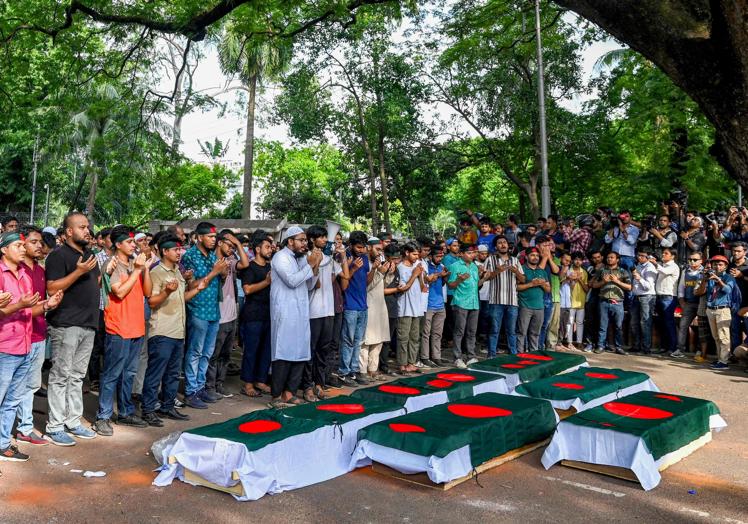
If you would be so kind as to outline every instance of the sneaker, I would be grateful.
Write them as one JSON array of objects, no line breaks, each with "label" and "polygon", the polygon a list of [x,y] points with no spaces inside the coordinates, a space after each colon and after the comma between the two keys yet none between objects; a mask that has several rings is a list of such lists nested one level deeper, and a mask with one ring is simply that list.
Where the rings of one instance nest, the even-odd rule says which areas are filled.
[{"label": "sneaker", "polygon": [[706,359],[699,354],[696,354],[693,360],[698,363],[702,363],[706,362]]},{"label": "sneaker", "polygon": [[592,351],[596,354],[600,354],[604,352],[604,348],[600,347],[595,347]]},{"label": "sneaker", "polygon": [[223,384],[217,384],[216,389],[216,393],[222,397],[223,398],[231,398],[235,395],[234,394],[227,391],[226,390]]},{"label": "sneaker", "polygon": [[210,404],[215,403],[223,397],[212,391],[209,391],[205,389],[201,389],[197,394],[202,401]]},{"label": "sneaker", "polygon": [[714,370],[725,370],[730,369],[728,365],[719,361],[715,361],[715,362],[711,364],[710,368]]},{"label": "sneaker", "polygon": [[147,412],[142,414],[142,421],[146,423],[148,426],[159,427],[163,427],[164,425],[163,421],[157,416],[155,412]]},{"label": "sneaker", "polygon": [[49,441],[45,440],[40,434],[33,430],[28,434],[24,434],[19,431],[16,435],[16,439],[17,441],[39,446],[44,446],[49,444]]},{"label": "sneaker", "polygon": [[175,399],[174,406],[175,404],[175,408],[181,408],[185,407],[185,403],[178,399]]},{"label": "sneaker", "polygon": [[354,379],[357,384],[362,385],[367,385],[371,383],[371,380],[365,375],[361,373],[356,373]]},{"label": "sneaker", "polygon": [[670,353],[669,356],[673,358],[682,358],[686,356],[684,353],[679,350],[677,350],[675,351]]},{"label": "sneaker", "polygon": [[462,369],[468,368],[467,367],[467,366],[463,361],[462,359],[456,359],[454,362],[455,367]]},{"label": "sneaker", "polygon": [[5,461],[10,461],[23,462],[28,460],[29,456],[19,451],[16,446],[11,445],[7,448],[3,450],[0,450],[0,460]]},{"label": "sneaker", "polygon": [[333,389],[340,389],[342,388],[344,384],[340,377],[339,376],[335,374],[331,374],[331,376],[326,386],[326,388]]},{"label": "sneaker", "polygon": [[123,425],[132,427],[143,428],[147,427],[148,425],[144,420],[139,417],[135,415],[129,415],[124,417],[120,416],[117,418],[116,423],[119,425]]},{"label": "sneaker", "polygon": [[620,348],[616,348],[614,352],[617,354],[622,355],[628,355],[628,354],[624,349],[619,347]]},{"label": "sneaker", "polygon": [[76,427],[71,429],[69,427],[66,431],[72,435],[76,437],[81,439],[88,440],[96,438],[96,433],[90,429],[80,425]]},{"label": "sneaker", "polygon": [[352,387],[356,387],[358,384],[355,380],[352,375],[346,375],[341,377],[341,380],[345,386]]},{"label": "sneaker", "polygon": [[109,419],[97,419],[93,426],[93,430],[98,434],[102,436],[113,436],[113,429],[111,423]]},{"label": "sneaker", "polygon": [[434,368],[439,367],[439,364],[429,359],[426,359],[422,361],[425,366],[429,368]]},{"label": "sneaker", "polygon": [[471,365],[478,362],[478,359],[473,357],[474,358],[470,358],[466,363],[466,366],[470,366]]},{"label": "sneaker", "polygon": [[56,432],[48,432],[45,436],[46,439],[54,445],[66,447],[73,446],[76,444],[76,441],[66,433],[63,431],[58,431]]},{"label": "sneaker", "polygon": [[420,368],[424,368],[426,367],[419,359],[414,365],[415,367]]},{"label": "sneaker", "polygon": [[587,353],[592,352],[594,348],[593,344],[589,343],[583,347],[582,351],[587,352]]}]

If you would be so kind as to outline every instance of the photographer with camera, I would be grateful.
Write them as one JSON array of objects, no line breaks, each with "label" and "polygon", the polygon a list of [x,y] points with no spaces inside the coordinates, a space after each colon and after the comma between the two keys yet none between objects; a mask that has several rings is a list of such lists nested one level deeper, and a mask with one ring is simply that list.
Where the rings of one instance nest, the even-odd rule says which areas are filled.
[{"label": "photographer with camera", "polygon": [[706,238],[703,231],[703,219],[694,213],[690,218],[687,214],[687,229],[679,234],[680,238],[685,244],[689,255],[695,253],[702,254],[706,244]]},{"label": "photographer with camera", "polygon": [[618,265],[623,269],[629,271],[635,266],[635,253],[637,242],[640,232],[639,228],[631,223],[631,213],[627,210],[621,210],[618,215],[610,214],[610,221],[607,233],[604,238],[605,244],[610,244],[613,251],[619,254],[620,258]]},{"label": "photographer with camera", "polygon": [[587,214],[578,217],[578,227],[571,232],[567,237],[567,242],[571,253],[579,252],[586,254],[592,243],[593,239],[593,228],[595,224],[594,216]]},{"label": "photographer with camera", "polygon": [[650,227],[640,236],[640,241],[649,241],[650,245],[658,259],[661,259],[664,248],[672,248],[677,251],[678,234],[673,230],[669,215],[659,215],[657,227]]},{"label": "photographer with camera", "polygon": [[722,255],[715,255],[710,260],[713,270],[708,271],[694,294],[700,296],[706,295],[707,303],[707,315],[711,332],[717,346],[718,360],[711,364],[711,368],[715,370],[725,370],[729,368],[728,361],[730,354],[730,326],[732,317],[731,306],[731,300],[733,288],[736,284],[735,279],[726,271],[728,264],[727,258]]},{"label": "photographer with camera", "polygon": [[721,232],[717,229],[713,227],[713,234],[715,239],[719,241],[734,242],[748,242],[748,210],[744,207],[740,207],[732,206],[727,217]]}]

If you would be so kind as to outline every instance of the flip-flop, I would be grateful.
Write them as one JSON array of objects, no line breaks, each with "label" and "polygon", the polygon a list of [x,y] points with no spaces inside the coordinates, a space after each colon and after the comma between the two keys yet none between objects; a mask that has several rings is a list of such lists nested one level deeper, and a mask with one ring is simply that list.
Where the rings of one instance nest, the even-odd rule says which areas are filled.
[{"label": "flip-flop", "polygon": [[309,403],[313,403],[318,401],[319,399],[315,394],[313,391],[309,394],[305,391],[303,395],[303,400]]},{"label": "flip-flop", "polygon": [[284,403],[290,406],[293,406],[305,404],[305,401],[295,396],[293,396],[286,401]]},{"label": "flip-flop", "polygon": [[253,398],[261,397],[262,393],[260,391],[254,390],[254,394],[251,394],[247,392],[244,388],[241,388],[240,391],[241,394],[248,397]]},{"label": "flip-flop", "polygon": [[267,394],[271,392],[271,388],[269,386],[265,385],[261,386],[258,384],[254,384],[254,388],[258,390],[263,393],[265,393]]},{"label": "flip-flop", "polygon": [[316,397],[320,400],[324,400],[330,398],[330,396],[324,392],[324,391],[321,387],[317,386],[316,386],[313,391]]}]

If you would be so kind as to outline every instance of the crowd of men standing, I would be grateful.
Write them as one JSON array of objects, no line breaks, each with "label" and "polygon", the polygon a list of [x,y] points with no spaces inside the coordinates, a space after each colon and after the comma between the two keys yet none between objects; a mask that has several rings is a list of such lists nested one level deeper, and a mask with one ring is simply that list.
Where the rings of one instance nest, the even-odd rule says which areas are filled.
[{"label": "crowd of men standing", "polygon": [[[746,353],[743,341],[748,264],[745,244],[729,230],[705,230],[700,217],[691,217],[687,231],[675,231],[666,213],[650,228],[634,222],[624,210],[611,218],[603,214],[582,216],[573,226],[553,216],[521,229],[512,215],[504,226],[468,211],[453,239],[436,237],[398,243],[388,233],[373,236],[357,230],[330,240],[322,226],[288,228],[279,245],[263,230],[241,238],[206,221],[198,224],[189,239],[178,225],[150,236],[122,224],[93,233],[83,213],[67,214],[60,230],[50,231],[3,220],[0,253],[0,460],[28,460],[16,444],[73,446],[77,440],[113,436],[113,423],[131,427],[164,426],[164,419],[190,420],[183,407],[200,409],[234,394],[225,386],[236,339],[241,340],[241,394],[251,397],[269,396],[269,406],[281,408],[328,397],[330,388],[355,387],[450,364],[465,369],[482,354],[544,350],[612,351],[624,355],[624,334],[628,334],[628,351],[653,354],[653,320],[657,311],[662,349],[676,359],[686,355],[692,324],[698,331],[694,360],[703,363],[713,339],[718,359],[710,366],[718,371]],[[47,382],[47,419],[44,431],[35,428],[32,412],[34,395],[41,393],[44,360],[51,361]],[[90,389],[98,392],[98,408],[89,425],[84,419],[83,384],[87,375]],[[705,258],[707,235],[729,244],[732,261],[718,249]],[[678,241],[684,243],[687,260],[682,269],[676,262]]]}]

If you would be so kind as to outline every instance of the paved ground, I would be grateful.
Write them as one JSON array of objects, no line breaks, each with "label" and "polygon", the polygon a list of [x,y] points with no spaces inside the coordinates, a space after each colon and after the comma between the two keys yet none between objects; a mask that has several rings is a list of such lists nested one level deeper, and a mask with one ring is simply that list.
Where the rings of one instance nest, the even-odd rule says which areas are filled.
[{"label": "paved ground", "polygon": [[[713,442],[664,472],[660,487],[647,493],[633,483],[557,466],[545,471],[540,463],[541,449],[480,475],[479,484],[471,481],[446,492],[416,487],[363,469],[328,482],[252,502],[239,503],[228,495],[176,481],[170,488],[151,487],[155,463],[148,450],[153,441],[184,426],[170,420],[164,428],[134,429],[115,427],[115,437],[83,442],[72,448],[46,447],[28,450],[33,456],[28,463],[0,463],[0,522],[229,522],[389,522],[420,523],[504,521],[550,522],[611,521],[748,523],[748,374],[737,370],[718,374],[690,361],[604,354],[589,356],[590,364],[648,372],[663,391],[710,399],[718,404],[729,427],[715,435]],[[219,421],[265,406],[262,402],[237,395],[206,411],[186,410],[195,416],[190,426]],[[69,469],[106,470],[107,477],[87,480]],[[93,414],[97,396],[87,394],[87,414]],[[46,407],[37,398],[37,409]]]}]

